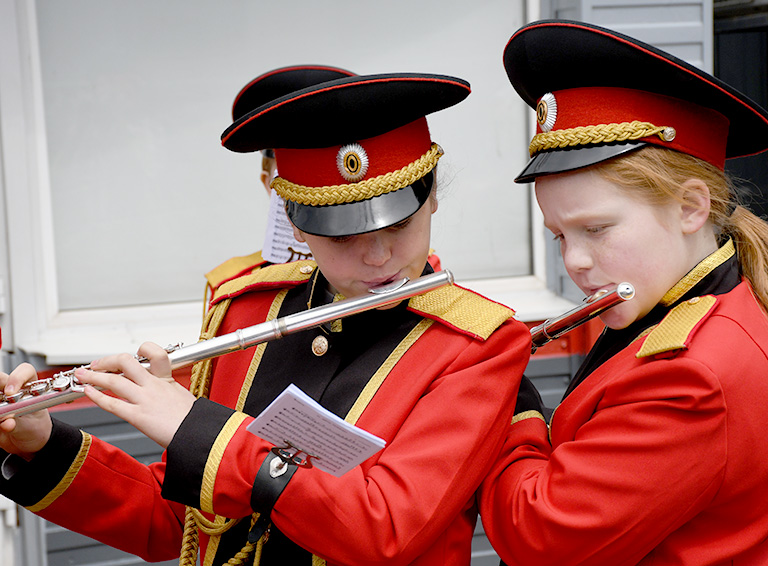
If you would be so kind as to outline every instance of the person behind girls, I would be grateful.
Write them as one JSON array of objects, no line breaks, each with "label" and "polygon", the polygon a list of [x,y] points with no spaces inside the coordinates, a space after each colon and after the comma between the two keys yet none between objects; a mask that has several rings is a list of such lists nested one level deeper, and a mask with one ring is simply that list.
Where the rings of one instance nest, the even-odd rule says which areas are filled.
[{"label": "person behind girls", "polygon": [[[273,148],[265,148],[259,152],[261,156],[259,177],[269,200],[269,207],[263,249],[249,255],[232,257],[206,273],[206,288],[204,300],[207,308],[209,298],[220,285],[239,276],[247,274],[269,263],[282,263],[299,259],[306,259],[312,256],[306,244],[295,240],[290,222],[285,214],[283,199],[269,188],[276,174],[276,166]],[[232,104],[231,114],[234,121],[265,104],[296,91],[324,82],[355,75],[355,73],[337,67],[307,64],[309,65],[294,65],[273,69],[257,76],[240,89]]]},{"label": "person behind girls", "polygon": [[768,224],[739,204],[737,191],[724,172],[725,159],[763,152],[768,146],[768,113],[731,87],[671,55],[614,31],[578,22],[544,21],[525,26],[512,36],[504,52],[504,63],[512,85],[527,104],[536,109],[537,131],[530,145],[531,159],[516,181],[533,182],[546,227],[560,244],[564,264],[572,280],[588,295],[627,281],[635,286],[636,297],[600,315],[606,327],[574,377],[547,428],[536,393],[527,381],[502,453],[480,490],[481,515],[488,537],[507,565],[768,565],[768,449],[764,440],[768,424]]},{"label": "person behind girls", "polygon": [[[387,307],[366,312],[198,364],[192,373],[192,392],[159,378],[170,375],[168,355],[156,345],[143,345],[139,352],[150,359],[150,374],[129,354],[108,357],[75,372],[80,381],[113,391],[117,399],[86,386],[86,395],[100,406],[131,423],[166,449],[161,463],[146,466],[96,438],[54,420],[44,411],[0,423],[0,445],[6,452],[0,491],[47,519],[154,562],[181,555],[181,565],[239,563],[270,565],[364,564],[469,565],[477,511],[475,492],[501,448],[531,347],[530,333],[509,308],[452,284]],[[297,238],[308,243],[315,259],[271,265],[218,287],[202,335],[205,339],[335,301],[369,294],[369,289],[428,274],[431,216],[437,209],[435,167],[444,150],[432,141],[425,115],[460,103],[470,92],[466,81],[441,75],[389,74],[349,77],[316,85],[247,113],[223,132],[224,147],[241,153],[274,147],[279,175],[271,185],[284,199]],[[386,447],[339,478],[313,467],[281,466],[271,444],[246,431],[247,424],[293,383],[331,412],[385,440]],[[35,377],[30,366],[22,366],[0,381],[6,392]]]}]

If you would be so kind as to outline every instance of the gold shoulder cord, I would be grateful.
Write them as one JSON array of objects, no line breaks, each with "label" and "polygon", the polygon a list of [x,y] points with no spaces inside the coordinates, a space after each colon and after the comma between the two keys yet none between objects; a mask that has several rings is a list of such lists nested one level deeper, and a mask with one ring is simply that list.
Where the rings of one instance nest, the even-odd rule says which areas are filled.
[{"label": "gold shoulder cord", "polygon": [[[196,566],[199,549],[199,541],[198,530],[209,536],[209,545],[203,565],[208,566],[214,559],[220,536],[243,519],[229,519],[217,515],[212,522],[198,510],[192,507],[186,507],[183,538],[179,566]],[[190,390],[197,398],[206,397],[210,394],[211,371],[211,358],[197,363],[192,369]],[[208,311],[199,340],[206,340],[215,336],[231,303],[231,299],[225,299]],[[260,561],[262,540],[255,544],[249,542],[226,564],[234,566],[245,564],[251,554],[254,554],[254,565]],[[267,320],[273,320],[277,315],[287,292],[286,289],[278,294],[270,308]],[[257,347],[254,356],[260,359],[266,344],[262,344]],[[259,516],[255,512],[251,518],[251,525]]]}]

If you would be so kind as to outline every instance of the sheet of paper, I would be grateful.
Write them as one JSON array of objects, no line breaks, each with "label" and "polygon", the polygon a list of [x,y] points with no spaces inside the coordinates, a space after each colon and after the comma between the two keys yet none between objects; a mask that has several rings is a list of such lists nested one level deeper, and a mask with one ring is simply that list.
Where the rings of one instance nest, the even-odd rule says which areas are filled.
[{"label": "sheet of paper", "polygon": [[355,467],[384,447],[386,442],[378,437],[345,421],[321,406],[292,383],[247,427],[251,433],[279,447],[291,445],[312,456],[310,460],[313,466],[338,477]]},{"label": "sheet of paper", "polygon": [[311,257],[311,251],[306,243],[297,241],[294,237],[293,229],[284,209],[286,203],[273,189],[271,193],[265,238],[262,251],[262,258],[273,263],[282,263],[304,259]]}]

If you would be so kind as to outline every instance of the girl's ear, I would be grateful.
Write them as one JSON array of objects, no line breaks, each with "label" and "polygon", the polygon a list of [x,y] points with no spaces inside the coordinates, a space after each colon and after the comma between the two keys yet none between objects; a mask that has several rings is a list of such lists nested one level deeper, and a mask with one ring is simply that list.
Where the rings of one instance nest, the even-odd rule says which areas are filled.
[{"label": "girl's ear", "polygon": [[683,233],[690,234],[696,232],[706,224],[709,218],[711,204],[709,187],[705,182],[699,179],[688,179],[682,186],[682,192],[681,221]]},{"label": "girl's ear", "polygon": [[292,229],[293,229],[294,237],[298,242],[306,242],[306,241],[304,237],[304,233],[291,223]]}]

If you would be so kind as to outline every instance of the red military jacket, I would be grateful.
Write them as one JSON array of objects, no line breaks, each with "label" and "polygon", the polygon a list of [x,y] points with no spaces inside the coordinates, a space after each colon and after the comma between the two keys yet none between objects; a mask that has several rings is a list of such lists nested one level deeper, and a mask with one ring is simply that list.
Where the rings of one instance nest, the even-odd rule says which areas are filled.
[{"label": "red military jacket", "polygon": [[554,411],[549,432],[542,418],[530,413],[515,416],[502,454],[480,490],[481,518],[491,542],[507,565],[715,565],[754,566],[768,564],[768,448],[763,440],[768,426],[768,320],[746,281],[740,282],[732,245],[727,245],[701,263],[682,283],[684,291],[714,275],[715,270],[729,270],[737,285],[723,294],[685,295],[660,321],[585,377]]},{"label": "red military jacket", "polygon": [[[530,353],[530,333],[523,324],[512,319],[512,311],[455,285],[421,295],[384,317],[409,319],[404,338],[372,355],[375,363],[368,363],[369,353],[340,361],[364,373],[362,382],[349,381],[335,393],[357,390],[345,418],[388,442],[384,449],[339,479],[317,469],[297,469],[270,514],[274,530],[316,557],[314,563],[343,564],[469,564],[470,547],[477,511],[474,494],[499,450],[514,408],[519,382]],[[47,519],[153,561],[179,556],[185,504],[202,510],[206,517],[245,518],[239,525],[220,536],[199,532],[202,565],[228,560],[228,535],[242,533],[234,548],[241,549],[253,512],[249,502],[255,478],[272,445],[244,430],[253,418],[241,408],[270,389],[282,390],[284,383],[303,379],[310,390],[327,360],[287,347],[311,342],[311,331],[266,344],[214,360],[209,399],[198,400],[160,462],[145,467],[106,443],[57,423],[51,445],[38,454],[37,464],[53,466],[44,473],[33,460],[24,473],[0,483],[0,490]],[[219,334],[281,315],[280,302],[311,286],[314,263],[306,261],[262,268],[245,278],[222,285],[213,301],[229,308],[211,309],[209,316]],[[303,357],[310,361],[302,366],[305,376],[266,370]],[[54,476],[41,487],[33,487],[33,477]],[[333,387],[333,379],[320,396],[323,403]],[[260,549],[267,557],[272,538]],[[341,322],[353,325],[357,315]]]}]

